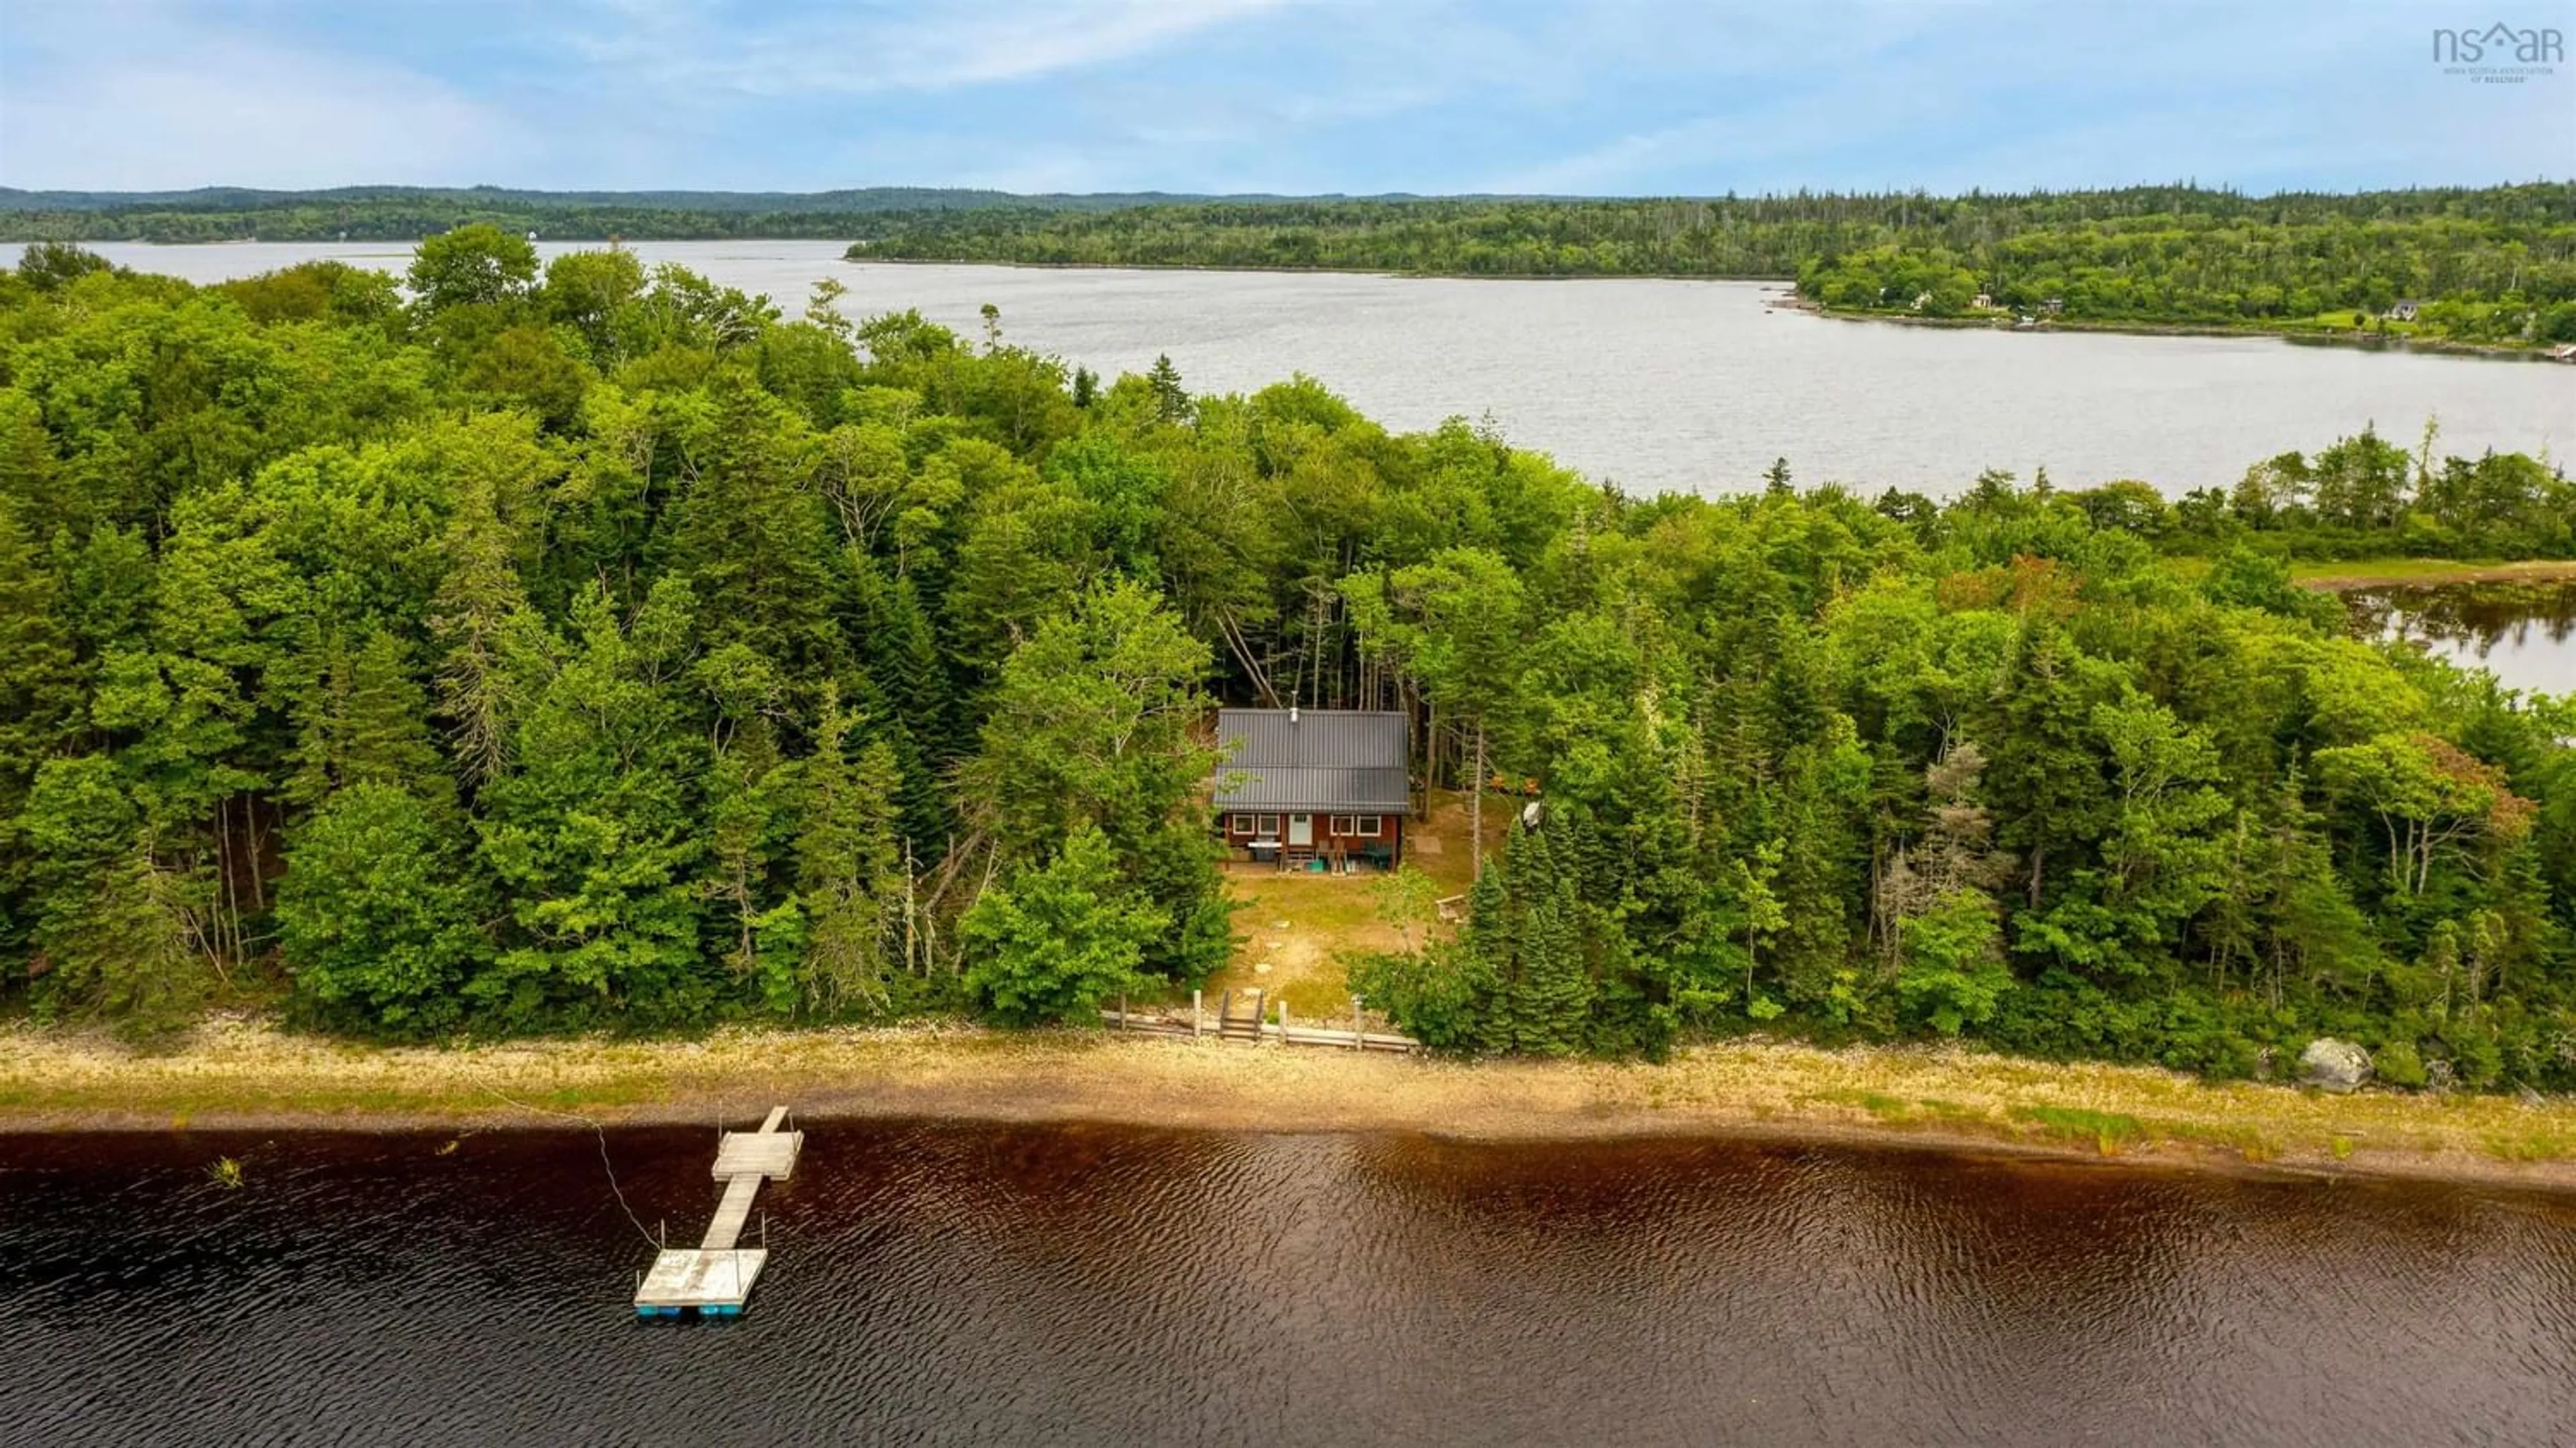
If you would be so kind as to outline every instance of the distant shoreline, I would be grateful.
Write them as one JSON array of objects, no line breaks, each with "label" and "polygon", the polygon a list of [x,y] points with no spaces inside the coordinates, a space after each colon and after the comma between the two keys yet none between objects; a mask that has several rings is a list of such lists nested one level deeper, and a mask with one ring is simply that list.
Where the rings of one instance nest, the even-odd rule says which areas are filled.
[{"label": "distant shoreline", "polygon": [[1670,1136],[1897,1145],[2217,1170],[2413,1177],[2576,1190],[2576,1101],[2366,1092],[2340,1098],[2283,1086],[2213,1084],[2151,1068],[2041,1062],[1938,1047],[1826,1049],[1746,1040],[1684,1050],[1662,1065],[1584,1061],[1464,1061],[1125,1037],[1090,1030],[1013,1033],[956,1025],[860,1030],[728,1030],[672,1041],[562,1039],[447,1048],[351,1046],[236,1018],[211,1021],[170,1051],[133,1051],[94,1033],[20,1026],[0,1033],[0,1131],[318,1130],[381,1133],[679,1124],[748,1118],[781,1101],[810,1121],[890,1119],[1096,1124],[1264,1133],[1414,1133],[1477,1141],[1532,1142]]},{"label": "distant shoreline", "polygon": [[1773,305],[1830,320],[1954,330],[2004,331],[2022,335],[2081,333],[2169,337],[2250,338],[2274,339],[2297,345],[2337,347],[2365,351],[2539,362],[2552,360],[2541,346],[2390,337],[2352,333],[2283,329],[2256,324],[2226,325],[2203,323],[2054,318],[2024,329],[1993,313],[1958,317],[1929,317],[1830,307],[1795,297]]},{"label": "distant shoreline", "polygon": [[844,255],[839,260],[855,265],[979,267],[1043,271],[1117,271],[1235,273],[1266,275],[1368,276],[1402,280],[1453,280],[1483,282],[1607,282],[1647,280],[1765,285],[1786,290],[1793,286],[1793,279],[1774,275],[1735,275],[1639,272],[1604,274],[1485,273],[1405,270],[1401,268],[1144,262],[1013,261]]},{"label": "distant shoreline", "polygon": [[[1404,270],[1399,268],[1150,262],[1033,261],[849,255],[846,251],[836,260],[853,265],[974,267],[1039,271],[1123,271],[1379,277],[1397,280],[1450,280],[1484,282],[1582,282],[1651,281],[1750,284],[1778,288],[1781,294],[1764,306],[1832,320],[1956,330],[2023,331],[1996,315],[1926,317],[1829,307],[1795,296],[1794,278],[1771,275],[1647,272],[1601,274],[1479,273]],[[2060,317],[2026,330],[2036,333],[2084,333],[2160,337],[2258,338],[2366,351],[2538,362],[2553,360],[2540,345],[2480,343],[2282,329],[2255,325],[2228,326],[2200,323],[2070,319]],[[362,240],[234,238],[181,242],[131,238],[81,242],[74,245],[131,245],[179,248],[264,245],[416,247],[423,238],[379,238]],[[691,237],[620,237],[617,244],[830,243],[834,238],[782,236],[699,236]],[[540,237],[538,242],[608,247],[611,238]],[[26,244],[0,240],[0,250]]]}]

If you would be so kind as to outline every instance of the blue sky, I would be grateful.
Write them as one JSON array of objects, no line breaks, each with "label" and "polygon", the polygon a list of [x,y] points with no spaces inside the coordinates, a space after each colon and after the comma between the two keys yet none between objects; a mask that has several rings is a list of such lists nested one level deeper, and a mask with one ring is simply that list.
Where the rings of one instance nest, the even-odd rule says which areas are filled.
[{"label": "blue sky", "polygon": [[1568,6],[1492,0],[769,0],[0,0],[0,184],[34,188],[153,189],[215,184],[303,187],[372,182],[582,188],[814,189],[889,184],[1076,190],[1658,194],[1867,188],[2011,189],[2187,179],[2257,190],[2487,182],[2576,175],[2576,64],[2508,86],[2444,74],[2431,55],[2435,26],[2553,27],[2576,42],[2576,0],[2098,3],[1599,0]]}]

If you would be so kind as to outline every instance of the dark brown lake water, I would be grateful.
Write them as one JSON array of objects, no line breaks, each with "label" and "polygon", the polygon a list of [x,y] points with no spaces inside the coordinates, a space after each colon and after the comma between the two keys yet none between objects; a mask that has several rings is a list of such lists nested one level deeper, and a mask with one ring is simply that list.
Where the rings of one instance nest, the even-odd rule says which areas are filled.
[{"label": "dark brown lake water", "polygon": [[[738,1322],[636,1323],[625,1303],[649,1248],[614,1197],[590,1133],[442,1137],[0,1137],[0,1443],[411,1443],[2566,1444],[2576,1437],[2576,1197],[2437,1184],[2251,1179],[1916,1152],[1692,1141],[1495,1147],[1386,1136],[1263,1136],[1105,1129],[874,1123],[813,1129],[795,1179],[764,1190],[776,1256]],[[638,1216],[694,1239],[713,1203],[710,1130],[610,1133],[616,1179]],[[220,1153],[244,1161],[246,1185],[224,1190],[206,1171]]]}]

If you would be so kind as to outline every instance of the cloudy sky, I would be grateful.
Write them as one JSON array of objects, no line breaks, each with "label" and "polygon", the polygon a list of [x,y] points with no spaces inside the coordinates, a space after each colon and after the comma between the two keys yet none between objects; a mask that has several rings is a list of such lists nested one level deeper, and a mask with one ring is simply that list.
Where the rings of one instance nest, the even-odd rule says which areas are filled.
[{"label": "cloudy sky", "polygon": [[2011,189],[2187,179],[2257,190],[2487,182],[2576,175],[2576,65],[2507,85],[2447,73],[2432,59],[2434,27],[2503,23],[2576,37],[2576,0],[2231,0],[1997,0],[1515,3],[1508,0],[174,0],[0,0],[0,185],[108,190],[393,183],[585,188],[819,189],[884,184],[985,186],[1024,191],[1723,193],[1819,188]]}]

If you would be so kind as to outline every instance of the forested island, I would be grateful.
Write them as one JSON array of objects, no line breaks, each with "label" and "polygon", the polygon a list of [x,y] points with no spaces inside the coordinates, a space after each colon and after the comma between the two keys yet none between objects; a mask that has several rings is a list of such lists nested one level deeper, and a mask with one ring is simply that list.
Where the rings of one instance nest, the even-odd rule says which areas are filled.
[{"label": "forested island", "polygon": [[2576,184],[2537,183],[2508,187],[2255,197],[2185,186],[2009,195],[1839,195],[1579,200],[1524,198],[1242,202],[1228,200],[1083,211],[998,207],[927,214],[895,211],[864,219],[852,258],[1079,265],[1322,268],[1472,276],[1696,276],[1795,280],[1804,300],[1843,312],[1929,317],[2199,327],[2534,345],[2576,342]]},{"label": "forested island", "polygon": [[2576,483],[2526,455],[2441,456],[2437,439],[2357,435],[2251,465],[2239,485],[2169,500],[2141,481],[1965,478],[1955,499],[1798,486],[1787,461],[1731,496],[1624,497],[1464,423],[1394,436],[1303,376],[1242,396],[1195,396],[1172,367],[1106,381],[1015,345],[997,312],[969,339],[907,313],[847,321],[827,280],[800,314],[612,248],[539,260],[519,234],[469,225],[421,244],[406,283],[326,261],[210,288],[121,271],[67,244],[31,247],[0,293],[0,1002],[31,1019],[163,1032],[231,1003],[337,1036],[417,1040],[974,1014],[1005,1023],[1084,1019],[1117,993],[1168,998],[1227,962],[1238,928],[1207,812],[1218,701],[1406,711],[1425,790],[1535,780],[1541,807],[1487,858],[1461,924],[1349,962],[1354,987],[1426,1043],[1464,1053],[1630,1057],[1757,1031],[1837,1041],[1971,1039],[2011,1052],[2254,1076],[2326,1033],[2363,1042],[2395,1085],[2576,1087],[2576,709],[2350,633],[2338,606],[2291,584],[2293,558],[2576,556]]}]

